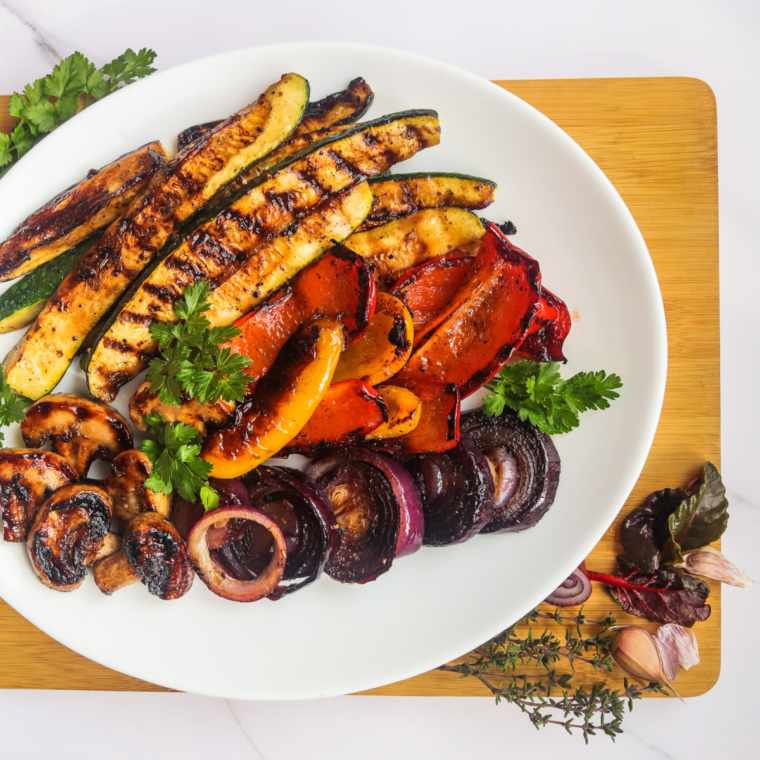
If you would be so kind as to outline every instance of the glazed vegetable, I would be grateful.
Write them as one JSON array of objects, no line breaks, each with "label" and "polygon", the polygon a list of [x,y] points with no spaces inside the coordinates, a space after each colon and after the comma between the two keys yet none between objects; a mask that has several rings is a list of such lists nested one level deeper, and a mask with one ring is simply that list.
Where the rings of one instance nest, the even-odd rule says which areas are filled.
[{"label": "glazed vegetable", "polygon": [[615,374],[608,375],[603,371],[577,374],[565,380],[560,377],[558,363],[541,364],[527,359],[502,368],[486,387],[495,393],[484,397],[482,409],[486,416],[498,416],[506,409],[513,409],[521,420],[527,420],[541,431],[550,435],[568,432],[579,425],[579,413],[592,409],[609,409],[609,402],[620,396],[615,390],[623,386],[621,379]]},{"label": "glazed vegetable", "polygon": [[206,279],[214,288],[233,275],[266,245],[272,237],[284,232],[323,201],[386,169],[395,162],[406,159],[421,149],[437,143],[439,138],[438,121],[433,112],[417,111],[387,116],[365,125],[354,125],[338,136],[314,145],[304,153],[294,156],[271,178],[267,176],[245,188],[246,192],[228,208],[209,220],[201,219],[197,228],[138,282],[115,311],[113,318],[93,350],[87,368],[89,390],[98,398],[112,399],[121,385],[140,371],[146,359],[159,348],[150,334],[149,325],[155,321],[174,321],[173,304],[190,284]]},{"label": "glazed vegetable", "polygon": [[365,583],[373,580],[390,569],[394,559],[416,552],[420,548],[424,531],[424,520],[418,494],[409,475],[400,463],[385,455],[360,449],[356,449],[314,460],[306,472],[324,486],[342,531],[340,545],[327,567],[326,573],[335,580],[352,583]]},{"label": "glazed vegetable", "polygon": [[92,463],[96,460],[112,461],[117,454],[132,448],[133,442],[131,428],[123,416],[110,406],[73,394],[59,394],[48,395],[34,404],[28,409],[20,428],[26,446],[40,448],[50,441],[54,452],[63,457],[81,477],[85,477]]},{"label": "glazed vegetable", "polygon": [[[245,476],[245,482],[254,508],[269,516],[281,529],[287,549],[287,558],[282,580],[299,582],[280,584],[268,595],[269,599],[276,600],[303,588],[319,578],[339,544],[339,528],[326,494],[321,485],[304,473],[289,468],[262,466]],[[249,522],[247,531],[241,539],[212,554],[218,565],[225,568],[228,574],[241,580],[253,579],[263,570],[274,548],[274,541],[270,533],[257,525]]]},{"label": "glazed vegetable", "polygon": [[151,594],[163,600],[174,600],[182,597],[191,589],[195,574],[184,542],[172,524],[155,512],[144,512],[139,514],[128,524],[123,537],[123,548],[96,563],[93,569],[96,584],[104,594],[109,595],[127,586],[140,582],[145,585]]},{"label": "glazed vegetable", "polygon": [[238,177],[220,190],[211,202],[215,206],[223,206],[244,186],[254,181],[263,174],[298,152],[320,140],[344,131],[346,127],[361,118],[371,106],[374,95],[368,84],[361,77],[350,81],[347,89],[330,95],[323,99],[308,104],[300,123],[291,136],[277,148],[241,173]]},{"label": "glazed vegetable", "polygon": [[475,255],[486,232],[481,221],[473,212],[453,207],[443,207],[436,209],[425,209],[369,230],[355,233],[346,240],[346,246],[374,264],[376,268],[375,277],[383,287],[389,287],[413,268],[429,260],[455,254]]},{"label": "glazed vegetable", "polygon": [[[459,438],[460,398],[456,385],[445,385],[424,380],[400,380],[395,376],[388,386],[400,387],[411,391],[421,401],[421,409],[418,422],[410,432],[383,442],[384,447],[396,453],[409,454],[446,451],[456,446]],[[378,390],[382,391],[382,385]]]},{"label": "glazed vegetable", "polygon": [[[113,224],[67,276],[50,299],[27,333],[5,359],[4,366],[9,383],[18,392],[32,399],[40,398],[55,387],[85,338],[167,241],[217,190],[248,164],[268,152],[291,132],[300,119],[308,97],[308,82],[298,75],[287,75],[253,104],[232,116],[157,172],[143,195],[135,199],[118,224]],[[122,375],[111,375],[106,378],[115,383]],[[102,398],[113,398],[107,394],[97,394]],[[119,372],[115,365],[108,372]]]},{"label": "glazed vegetable", "polygon": [[342,353],[334,378],[334,383],[354,378],[359,379],[371,386],[375,386],[395,375],[404,365],[411,354],[414,331],[411,316],[408,311],[398,299],[386,293],[379,292],[376,297],[375,308],[367,330],[359,340]]},{"label": "glazed vegetable", "polygon": [[359,443],[388,420],[388,408],[382,395],[360,380],[343,380],[330,386],[312,415],[298,434],[283,451],[282,455],[299,454],[311,457],[341,448],[347,448]]},{"label": "glazed vegetable", "polygon": [[[282,579],[286,564],[287,552],[284,535],[273,519],[258,510],[241,507],[229,507],[210,512],[198,521],[191,530],[188,540],[188,552],[199,576],[211,591],[228,600],[240,602],[252,602],[261,599],[274,591]],[[209,530],[218,522],[230,521],[234,519],[255,523],[270,533],[274,544],[274,550],[269,549],[269,559],[254,579],[238,580],[225,569],[216,563],[209,547],[207,538]]]},{"label": "glazed vegetable", "polygon": [[77,589],[83,582],[87,574],[87,567],[99,558],[111,521],[111,501],[108,495],[98,487],[87,485],[68,485],[59,489],[40,507],[28,535],[27,548],[32,567],[42,583],[52,589],[59,591],[71,591]]},{"label": "glazed vegetable", "polygon": [[211,472],[215,477],[230,478],[238,477],[255,468],[289,444],[306,423],[320,402],[331,382],[344,339],[344,326],[336,320],[322,319],[303,328],[283,349],[266,377],[257,387],[254,397],[237,407],[230,423],[207,438],[200,456],[213,467]]},{"label": "glazed vegetable", "polygon": [[3,528],[3,540],[10,542],[20,542],[25,540],[29,529],[42,503],[55,492],[67,485],[77,482],[78,476],[72,467],[59,455],[42,449],[10,448],[0,450],[0,516]]},{"label": "glazed vegetable", "polygon": [[143,193],[155,173],[171,159],[161,142],[152,142],[127,154],[88,176],[82,181],[58,195],[27,218],[0,247],[0,282],[18,277],[57,257],[83,241],[97,231],[105,228],[125,212],[134,198]]},{"label": "glazed vegetable", "polygon": [[315,318],[324,317],[339,319],[345,330],[346,341],[349,345],[356,342],[367,328],[375,306],[375,287],[369,269],[361,258],[342,246],[335,246],[318,260],[303,270],[286,286],[236,324],[242,333],[227,344],[233,352],[244,355],[251,360],[245,371],[253,382],[257,382],[267,373],[284,345],[304,323]]},{"label": "glazed vegetable", "polygon": [[229,325],[250,312],[305,267],[338,242],[344,240],[365,217],[372,199],[367,183],[363,182],[351,189],[322,203],[311,213],[302,219],[295,230],[289,229],[283,234],[275,238],[234,274],[210,293],[206,316],[213,325]]},{"label": "glazed vegetable", "polygon": [[456,173],[414,173],[375,178],[370,183],[373,196],[375,200],[367,219],[361,227],[361,231],[383,224],[405,215],[427,208],[450,206],[468,209],[483,209],[494,201],[496,193],[496,183],[484,179]]},{"label": "glazed vegetable", "polygon": [[0,333],[6,333],[29,325],[42,310],[49,297],[53,294],[60,283],[98,239],[97,235],[91,237],[69,249],[52,260],[40,266],[12,285],[0,296]]},{"label": "glazed vegetable", "polygon": [[419,344],[426,325],[445,311],[447,306],[464,286],[472,274],[476,258],[469,256],[446,256],[417,266],[394,285],[390,292],[402,302],[412,315],[415,332],[415,346]]},{"label": "glazed vegetable", "polygon": [[494,512],[489,522],[483,529],[484,533],[521,531],[536,524],[553,504],[560,478],[560,459],[555,447],[548,435],[542,433],[528,423],[519,420],[515,414],[507,412],[500,417],[486,417],[479,409],[462,414],[461,431],[468,433],[489,462],[494,479]]},{"label": "glazed vegetable", "polygon": [[374,389],[381,395],[387,406],[388,420],[364,437],[366,441],[380,441],[405,435],[415,430],[421,418],[422,402],[413,392],[405,388],[391,385],[386,385]]},{"label": "glazed vegetable", "polygon": [[425,527],[424,544],[431,546],[444,546],[465,542],[481,531],[493,516],[494,504],[494,485],[488,463],[480,450],[466,433],[462,432],[457,446],[445,452],[419,454],[407,460],[404,465],[412,476],[423,506]]},{"label": "glazed vegetable", "polygon": [[563,345],[571,326],[571,318],[566,303],[542,286],[541,297],[539,301],[538,309],[529,328],[527,336],[519,348],[518,353],[540,362],[567,362],[563,352]]},{"label": "glazed vegetable", "polygon": [[476,258],[471,275],[443,312],[426,324],[424,329],[416,332],[416,348],[397,378],[429,380],[457,385],[463,398],[478,390],[510,357],[523,340],[536,311],[540,294],[540,271],[536,262],[511,246],[495,226],[489,223],[487,232]]}]

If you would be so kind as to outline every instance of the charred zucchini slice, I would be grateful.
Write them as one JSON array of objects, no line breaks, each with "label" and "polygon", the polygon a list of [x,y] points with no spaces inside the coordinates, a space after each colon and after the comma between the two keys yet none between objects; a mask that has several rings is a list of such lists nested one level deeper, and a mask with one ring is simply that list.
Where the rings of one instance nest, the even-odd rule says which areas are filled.
[{"label": "charred zucchini slice", "polygon": [[364,258],[372,261],[375,266],[375,278],[384,287],[389,287],[412,268],[430,260],[450,255],[473,255],[477,252],[485,232],[482,222],[473,212],[453,206],[421,210],[398,219],[362,232],[356,232],[345,241],[346,246]]},{"label": "charred zucchini slice", "polygon": [[90,173],[84,180],[58,195],[27,218],[0,247],[0,281],[12,279],[31,271],[75,246],[98,230],[104,228],[124,213],[134,198],[144,191],[154,174],[171,158],[160,142],[152,142],[125,155],[96,172]]},{"label": "charred zucchini slice", "polygon": [[369,183],[374,198],[373,207],[359,231],[363,231],[425,208],[452,206],[468,209],[482,209],[494,202],[497,189],[496,183],[490,180],[457,173],[413,173],[374,178]]},{"label": "charred zucchini slice", "polygon": [[248,165],[268,153],[292,132],[300,121],[308,101],[309,83],[297,74],[287,74],[252,104],[232,116],[177,156],[172,162],[157,172],[144,194],[135,200],[122,218],[111,226],[97,244],[88,252],[63,281],[21,341],[6,358],[3,364],[8,384],[19,393],[35,400],[50,392],[60,380],[85,337],[109,311],[128,287],[176,231],[226,183]]},{"label": "charred zucchini slice", "polygon": [[240,191],[233,204],[203,223],[137,283],[114,314],[111,324],[94,347],[87,364],[87,378],[90,391],[97,399],[112,400],[121,386],[139,373],[157,348],[150,334],[150,326],[154,321],[174,322],[173,304],[190,284],[204,279],[215,289],[247,264],[273,238],[291,228],[321,203],[425,148],[438,143],[440,130],[436,113],[431,111],[411,111],[392,115],[361,125],[355,125],[339,135],[323,140],[279,165],[273,175],[264,175]]},{"label": "charred zucchini slice", "polygon": [[61,282],[101,235],[95,234],[54,259],[43,264],[7,289],[0,297],[0,333],[6,333],[26,326],[32,322]]}]

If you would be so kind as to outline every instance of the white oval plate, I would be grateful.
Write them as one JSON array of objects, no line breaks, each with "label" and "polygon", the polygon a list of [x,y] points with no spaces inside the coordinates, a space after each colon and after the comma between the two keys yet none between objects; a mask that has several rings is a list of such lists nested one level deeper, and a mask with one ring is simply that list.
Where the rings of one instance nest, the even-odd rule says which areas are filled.
[{"label": "white oval plate", "polygon": [[[128,150],[159,137],[173,150],[177,133],[190,125],[229,115],[251,101],[284,72],[295,71],[310,79],[314,100],[345,86],[352,77],[363,76],[377,94],[368,118],[411,108],[436,108],[442,125],[442,143],[398,167],[397,171],[442,170],[488,177],[499,182],[498,201],[483,213],[494,221],[512,220],[519,230],[513,241],[540,261],[544,284],[564,299],[577,317],[567,342],[565,374],[598,369],[619,373],[624,382],[621,398],[607,411],[584,413],[579,430],[555,438],[562,460],[562,475],[555,505],[537,527],[520,534],[479,536],[462,546],[424,549],[394,565],[390,572],[366,586],[341,585],[324,576],[314,586],[281,601],[242,605],[221,600],[197,580],[188,596],[171,603],[160,602],[138,584],[106,599],[91,581],[72,594],[54,593],[35,580],[22,545],[0,542],[0,595],[35,625],[71,649],[118,671],[174,689],[230,698],[300,699],[343,694],[391,683],[424,672],[465,653],[500,632],[552,592],[588,554],[619,511],[640,474],[656,430],[665,387],[667,354],[664,312],[654,268],[633,218],[604,174],[569,136],[529,105],[495,85],[451,66],[404,52],[369,46],[332,43],[295,43],[237,51],[199,60],[150,76],[93,105],[45,139],[0,181],[0,239],[51,196]],[[83,375],[74,365],[56,390],[86,393]],[[0,351],[4,356],[22,333],[0,336]],[[122,392],[115,406],[124,411],[133,384]],[[19,433],[12,430],[5,445],[22,445]]]}]

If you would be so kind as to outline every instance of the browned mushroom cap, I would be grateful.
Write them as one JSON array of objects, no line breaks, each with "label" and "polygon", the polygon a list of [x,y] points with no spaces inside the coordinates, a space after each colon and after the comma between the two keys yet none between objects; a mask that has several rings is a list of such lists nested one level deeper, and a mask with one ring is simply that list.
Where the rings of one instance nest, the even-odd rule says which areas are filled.
[{"label": "browned mushroom cap", "polygon": [[187,593],[192,585],[195,573],[184,543],[174,527],[165,519],[155,512],[145,512],[137,515],[128,525],[123,537],[123,549],[95,564],[94,573],[96,583],[102,592],[109,595],[116,591],[140,580],[152,594],[164,600],[178,599]]},{"label": "browned mushroom cap", "polygon": [[156,414],[160,414],[166,422],[174,423],[179,422],[195,427],[201,436],[205,437],[209,431],[221,427],[227,423],[236,406],[235,402],[219,401],[215,403],[210,402],[202,404],[196,399],[183,401],[179,407],[173,407],[160,401],[157,395],[150,392],[150,382],[144,382],[129,400],[129,412],[131,420],[137,429],[144,431],[148,429],[143,418]]},{"label": "browned mushroom cap", "polygon": [[172,494],[167,495],[145,488],[145,481],[152,475],[152,465],[148,456],[140,450],[131,449],[116,456],[112,464],[112,471],[109,477],[101,482],[102,488],[109,493],[113,503],[113,515],[124,526],[140,512],[156,512],[166,518],[170,516]]},{"label": "browned mushroom cap", "polygon": [[25,540],[30,526],[43,502],[56,490],[66,485],[78,482],[77,474],[62,457],[45,450],[21,448],[0,449],[0,512],[2,516],[3,538],[10,542],[20,542]]},{"label": "browned mushroom cap", "polygon": [[70,591],[79,587],[85,578],[87,565],[100,555],[111,521],[111,503],[109,495],[96,486],[77,484],[63,487],[56,491],[40,508],[27,537],[27,549],[33,568],[43,584],[57,591]]},{"label": "browned mushroom cap", "polygon": [[29,408],[20,427],[25,443],[29,446],[42,447],[48,440],[52,440],[52,450],[66,459],[81,477],[85,477],[92,462],[98,458],[109,462],[119,453],[133,447],[131,430],[126,420],[111,407],[105,404],[73,394],[51,394],[39,400]]}]

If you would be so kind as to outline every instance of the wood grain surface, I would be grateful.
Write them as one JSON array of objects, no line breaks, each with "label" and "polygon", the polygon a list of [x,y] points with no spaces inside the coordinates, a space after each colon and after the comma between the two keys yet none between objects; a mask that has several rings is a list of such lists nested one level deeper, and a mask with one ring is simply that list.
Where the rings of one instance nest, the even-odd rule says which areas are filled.
[{"label": "wood grain surface", "polygon": [[[587,566],[603,573],[612,570],[619,549],[618,534],[620,519],[654,489],[678,485],[696,474],[707,459],[720,468],[720,407],[717,147],[715,99],[709,87],[699,80],[684,78],[521,81],[498,81],[499,85],[527,101],[559,125],[587,151],[614,184],[636,220],[652,256],[662,290],[668,323],[669,353],[668,381],[661,420],[646,466],[624,509],[589,557]],[[164,691],[160,687],[119,674],[77,655],[35,628],[0,600],[0,688],[19,688]],[[702,660],[700,665],[681,675],[676,685],[682,696],[698,696],[712,688],[720,672],[720,584],[712,584],[712,615],[706,622],[695,626]],[[364,693],[380,695],[483,695],[488,693],[480,683],[436,670],[416,677]],[[584,611],[590,619],[612,612],[619,622],[643,622],[620,613],[604,589],[597,586]],[[577,674],[590,684],[597,674],[580,666]],[[13,126],[10,117],[0,115],[0,130],[8,131]],[[610,684],[623,684],[615,673],[605,678]],[[0,114],[6,114],[5,99],[0,98]]]}]

